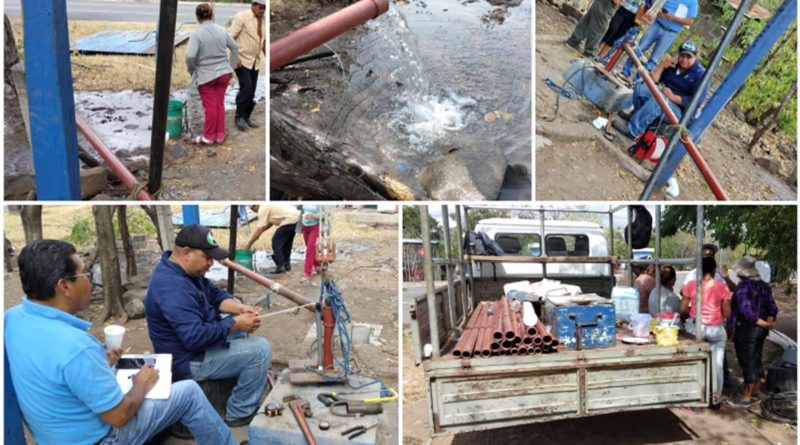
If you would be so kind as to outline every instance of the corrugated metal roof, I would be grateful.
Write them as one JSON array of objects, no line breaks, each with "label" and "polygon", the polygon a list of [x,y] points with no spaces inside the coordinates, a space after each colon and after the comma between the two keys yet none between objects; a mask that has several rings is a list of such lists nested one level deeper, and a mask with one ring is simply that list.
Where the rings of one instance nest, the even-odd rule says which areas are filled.
[{"label": "corrugated metal roof", "polygon": [[[71,50],[83,53],[114,54],[147,55],[151,55],[155,54],[156,48],[156,35],[155,31],[142,32],[138,31],[112,30],[105,30],[76,41]],[[189,38],[189,32],[177,32],[175,36],[175,47]]]}]

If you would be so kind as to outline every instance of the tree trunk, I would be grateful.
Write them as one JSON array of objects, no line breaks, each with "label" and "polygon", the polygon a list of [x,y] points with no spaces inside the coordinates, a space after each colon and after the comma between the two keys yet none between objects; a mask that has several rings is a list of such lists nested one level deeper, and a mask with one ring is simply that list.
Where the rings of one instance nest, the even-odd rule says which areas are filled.
[{"label": "tree trunk", "polygon": [[156,230],[157,234],[157,239],[160,247],[162,251],[166,250],[163,243],[161,231],[159,226],[157,213],[155,207],[156,206],[151,206],[141,205],[140,207],[143,209],[153,224]]},{"label": "tree trunk", "polygon": [[797,83],[793,83],[790,91],[777,108],[773,108],[765,113],[761,120],[765,123],[760,127],[755,133],[747,148],[748,153],[752,154],[753,149],[762,136],[768,131],[777,120],[781,111],[795,95],[797,91]]},{"label": "tree trunk", "polygon": [[42,205],[24,205],[20,213],[26,244],[28,244],[32,242],[43,238],[42,229],[42,220],[41,216],[42,212]]},{"label": "tree trunk", "polygon": [[119,231],[123,246],[123,250],[126,258],[126,277],[131,278],[129,277],[137,275],[137,270],[135,254],[131,240],[127,220],[127,208],[124,204],[118,207],[118,211],[117,215],[119,224]]},{"label": "tree trunk", "polygon": [[11,243],[8,238],[4,237],[4,255],[6,271],[9,272],[13,272],[14,269],[12,259],[11,251],[12,247]]},{"label": "tree trunk", "polygon": [[127,320],[127,315],[123,308],[122,301],[122,289],[118,254],[113,229],[113,206],[95,205],[92,209],[95,223],[97,238],[97,249],[101,267],[104,296],[104,308],[95,321],[96,325],[102,323],[112,316],[118,318],[120,324],[124,324]]}]

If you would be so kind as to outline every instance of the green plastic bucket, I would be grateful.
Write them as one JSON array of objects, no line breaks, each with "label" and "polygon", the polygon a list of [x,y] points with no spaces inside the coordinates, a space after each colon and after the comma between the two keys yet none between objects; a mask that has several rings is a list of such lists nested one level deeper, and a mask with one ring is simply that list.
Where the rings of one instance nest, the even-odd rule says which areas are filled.
[{"label": "green plastic bucket", "polygon": [[235,252],[235,262],[240,265],[250,270],[254,270],[253,267],[253,252],[241,249],[237,249]]},{"label": "green plastic bucket", "polygon": [[170,99],[168,104],[167,123],[167,130],[170,139],[180,138],[182,136],[183,126],[183,116],[184,102],[176,99]]}]

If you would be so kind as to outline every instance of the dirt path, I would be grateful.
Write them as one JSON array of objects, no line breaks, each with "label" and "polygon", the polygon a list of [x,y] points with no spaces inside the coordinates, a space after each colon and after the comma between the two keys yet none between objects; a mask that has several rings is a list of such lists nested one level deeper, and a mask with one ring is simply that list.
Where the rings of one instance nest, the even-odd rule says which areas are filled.
[{"label": "dirt path", "polygon": [[[366,374],[380,378],[391,388],[398,388],[398,376],[397,251],[398,216],[381,214],[366,210],[340,210],[335,214],[333,232],[337,242],[337,261],[331,265],[331,272],[343,295],[354,323],[367,323],[375,328],[376,338],[374,344],[353,345],[353,355],[360,369]],[[309,342],[308,334],[314,325],[314,315],[309,311],[299,310],[295,316],[293,312],[269,318],[254,335],[265,336],[273,347],[272,371],[277,372],[287,367],[289,360],[305,358]],[[310,283],[301,284],[302,262],[294,264],[290,273],[268,277],[314,301],[319,298],[319,279],[315,276]],[[153,350],[148,334],[145,318],[127,321],[124,344],[133,354]],[[5,309],[20,304],[23,295],[17,271],[4,274]],[[248,302],[256,301],[266,294],[265,289],[240,276],[235,283],[235,294]],[[396,444],[398,439],[398,425],[396,421],[380,424],[377,443],[381,445]],[[139,267],[140,275],[149,276],[158,256],[156,240],[149,240],[146,252],[137,252],[141,258],[148,257],[149,267]],[[266,312],[290,308],[293,304],[279,296],[272,296],[272,306]],[[93,302],[92,306],[80,316],[91,321],[102,309],[102,300]],[[397,403],[387,403],[384,407],[388,419],[397,419]],[[294,252],[305,251],[302,238],[299,234],[294,243]],[[238,441],[246,439],[246,428],[235,428],[234,433]],[[264,234],[256,247],[267,246],[272,232]],[[95,325],[89,331],[101,339],[103,325]],[[191,445],[193,441],[183,441],[172,438],[167,445]],[[22,233],[11,236],[18,240]],[[15,245],[18,252],[24,245]],[[214,229],[222,233],[225,229]]]},{"label": "dirt path", "polygon": [[[560,86],[564,80],[564,74],[577,54],[563,43],[577,23],[546,1],[536,1],[536,63],[535,67],[537,140],[536,159],[536,195],[538,199],[553,200],[583,199],[588,200],[626,200],[638,198],[644,184],[621,165],[617,158],[601,143],[602,134],[589,123],[601,114],[587,101],[561,99],[557,117],[552,123],[547,121],[554,118],[557,94],[544,83],[548,77]],[[770,133],[755,151],[754,156],[774,159],[781,165],[778,174],[772,174],[757,164],[745,151],[754,129],[739,121],[726,108],[705,133],[699,145],[701,153],[731,198],[735,200],[796,200],[796,189],[788,185],[784,178],[790,175],[796,163],[795,142]],[[715,198],[687,155],[676,173],[680,188],[679,200],[711,200]],[[617,134],[616,144],[620,151],[632,143]],[[652,196],[656,199],[665,199],[665,194],[658,192]]]}]

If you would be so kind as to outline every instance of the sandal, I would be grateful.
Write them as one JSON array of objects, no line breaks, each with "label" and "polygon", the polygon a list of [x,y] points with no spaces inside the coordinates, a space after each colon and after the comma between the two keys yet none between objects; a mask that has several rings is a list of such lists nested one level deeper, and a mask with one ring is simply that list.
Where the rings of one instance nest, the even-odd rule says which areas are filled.
[{"label": "sandal", "polygon": [[193,143],[197,145],[212,145],[215,143],[205,138],[201,135],[196,137],[192,140]]}]

